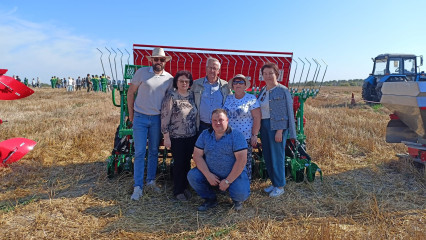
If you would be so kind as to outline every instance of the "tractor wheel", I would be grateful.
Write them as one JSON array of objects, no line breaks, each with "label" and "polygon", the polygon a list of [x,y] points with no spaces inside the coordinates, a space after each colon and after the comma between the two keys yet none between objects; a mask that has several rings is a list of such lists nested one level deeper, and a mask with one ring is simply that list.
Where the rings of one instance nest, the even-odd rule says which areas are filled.
[{"label": "tractor wheel", "polygon": [[380,101],[382,97],[382,93],[381,88],[382,88],[382,84],[379,83],[376,88],[376,97],[374,101],[376,102],[380,102]]},{"label": "tractor wheel", "polygon": [[364,82],[364,83],[362,87],[362,98],[367,101],[373,101],[372,90],[374,90],[373,86],[368,82]]}]

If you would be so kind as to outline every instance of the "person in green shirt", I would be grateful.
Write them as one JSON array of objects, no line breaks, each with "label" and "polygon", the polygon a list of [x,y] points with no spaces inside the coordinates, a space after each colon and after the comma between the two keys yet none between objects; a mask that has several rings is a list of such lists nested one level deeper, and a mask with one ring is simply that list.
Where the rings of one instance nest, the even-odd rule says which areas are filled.
[{"label": "person in green shirt", "polygon": [[107,88],[107,83],[108,81],[105,75],[106,74],[102,74],[101,79],[102,92],[106,92]]},{"label": "person in green shirt", "polygon": [[28,80],[25,76],[24,81],[25,86],[28,86]]},{"label": "person in green shirt", "polygon": [[57,80],[55,76],[53,76],[50,81],[51,81],[51,87],[54,88],[56,87]]},{"label": "person in green shirt", "polygon": [[92,78],[93,86],[93,90],[96,92],[100,91],[99,90],[99,84],[100,78],[99,80],[98,75],[94,75],[96,76]]}]

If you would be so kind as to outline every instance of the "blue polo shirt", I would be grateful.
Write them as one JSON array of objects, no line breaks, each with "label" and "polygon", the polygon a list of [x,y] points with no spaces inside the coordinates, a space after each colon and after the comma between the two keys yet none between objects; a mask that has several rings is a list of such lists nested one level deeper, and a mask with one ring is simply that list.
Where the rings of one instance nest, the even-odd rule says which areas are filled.
[{"label": "blue polo shirt", "polygon": [[216,83],[212,84],[209,83],[206,76],[203,83],[204,91],[202,92],[200,105],[199,109],[200,113],[200,120],[206,123],[211,123],[211,115],[213,111],[214,110],[218,108],[222,108],[223,100],[223,96],[220,90],[220,83],[219,79]]},{"label": "blue polo shirt", "polygon": [[211,172],[220,178],[223,179],[227,177],[231,171],[236,161],[234,153],[242,150],[247,149],[247,143],[242,133],[237,130],[233,130],[228,126],[226,133],[217,141],[213,129],[207,129],[202,132],[198,138],[195,145],[199,149],[204,150],[205,160],[208,167]]}]

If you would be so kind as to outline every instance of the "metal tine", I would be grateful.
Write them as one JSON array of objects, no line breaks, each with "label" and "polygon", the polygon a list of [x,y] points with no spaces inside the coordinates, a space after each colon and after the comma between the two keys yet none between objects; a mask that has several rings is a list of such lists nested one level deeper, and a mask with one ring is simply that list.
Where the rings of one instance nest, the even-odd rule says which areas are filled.
[{"label": "metal tine", "polygon": [[305,57],[305,59],[309,64],[309,66],[307,74],[305,81],[304,85],[305,83],[305,85],[303,89],[305,90],[306,88],[306,86],[308,78],[310,71],[311,66],[311,62]]},{"label": "metal tine", "polygon": [[235,62],[234,67],[234,72],[232,76],[231,77],[231,78],[235,76],[235,71],[237,63],[237,59],[236,59],[231,55],[229,56],[233,59],[234,59]]},{"label": "metal tine", "polygon": [[206,75],[204,76],[207,76],[207,63],[209,56],[208,56],[204,53],[202,53],[204,57],[206,60],[205,68],[206,70]]},{"label": "metal tine", "polygon": [[100,59],[103,70],[104,75],[105,75],[105,71],[102,58],[103,54],[103,53],[98,47],[97,49],[100,53],[101,51],[101,54]]},{"label": "metal tine", "polygon": [[122,78],[124,81],[124,76],[123,61],[122,60],[124,55],[122,51],[118,48],[117,49],[121,54],[121,58],[120,59],[121,63],[122,75],[123,78]]},{"label": "metal tine", "polygon": [[179,63],[180,59],[178,54],[176,52],[173,54],[177,57],[176,66],[176,72],[180,71],[179,70]]},{"label": "metal tine", "polygon": [[[314,58],[311,59],[315,62],[316,66],[314,74],[312,80],[312,84],[314,84],[315,76],[317,75],[317,71],[319,74],[318,68],[319,64],[316,62]],[[310,92],[313,87],[311,86],[312,87],[307,86],[309,87],[309,90]]]},{"label": "metal tine", "polygon": [[328,68],[328,64],[322,59],[321,59],[324,63],[325,65],[326,63],[326,68],[324,72],[323,77],[318,90],[316,91],[319,92],[320,91],[322,84],[324,80],[324,78]]},{"label": "metal tine", "polygon": [[117,52],[112,48],[111,47],[112,52],[113,50],[115,54],[114,58],[115,70],[115,71],[117,79],[118,80],[117,68],[116,64],[116,60]]},{"label": "metal tine", "polygon": [[[250,76],[250,72],[252,61],[251,63],[250,57],[249,59],[247,55],[244,55],[244,56],[249,62],[249,66],[247,75]],[[256,90],[254,85],[253,83],[254,79],[254,75],[251,80],[252,83],[251,84],[253,93],[255,93]]]},{"label": "metal tine", "polygon": [[[229,69],[229,65],[230,61],[229,60],[226,56],[226,54],[222,54],[222,56],[226,59],[227,63],[227,67],[226,78],[224,79],[228,80],[229,78],[228,77]],[[222,66],[221,67],[222,69]]]},{"label": "metal tine", "polygon": [[172,66],[173,56],[171,55],[167,52],[165,54],[168,56],[172,57],[171,58],[169,66],[170,72],[172,72]]},{"label": "metal tine", "polygon": [[134,51],[134,52],[136,56],[136,58],[134,60],[134,64],[136,64],[139,57],[139,53],[138,52],[140,51]]},{"label": "metal tine", "polygon": [[[288,86],[290,90],[290,77],[291,67],[291,63],[287,58],[283,58],[288,62],[289,66],[289,71],[287,76],[288,82]],[[283,64],[282,66],[284,70],[285,68],[285,64],[284,62],[280,60],[281,59],[277,57],[277,59]],[[284,73],[282,74],[284,75]],[[284,76],[282,77],[284,78]]]},{"label": "metal tine", "polygon": [[[296,60],[294,59],[292,59],[292,63],[294,62],[296,64],[295,69],[293,75],[293,80],[292,84],[294,86],[290,89],[293,91],[294,91],[295,81],[295,77],[297,73],[298,64]],[[299,91],[298,90],[297,87],[295,92]]]},{"label": "metal tine", "polygon": [[[242,62],[242,66],[241,70],[242,72],[244,68],[244,61],[239,54],[238,56],[237,54],[238,58],[240,58]],[[244,75],[243,72],[240,73]],[[246,75],[247,75],[247,74],[246,73]]]},{"label": "metal tine", "polygon": [[116,80],[114,76],[113,70],[112,67],[110,58],[111,54],[111,51],[107,48],[105,46],[106,50],[110,53],[109,54],[108,58],[110,66],[111,74],[113,78],[113,80]]},{"label": "metal tine", "polygon": [[195,53],[200,59],[199,69],[199,73],[198,74],[200,78],[202,77],[201,75],[202,69],[201,71],[202,67],[202,62],[203,58],[197,53]]},{"label": "metal tine", "polygon": [[184,65],[183,70],[189,70],[187,69],[186,68],[186,60],[185,56],[181,53],[180,54],[182,58],[183,56],[184,61]]},{"label": "metal tine", "polygon": [[129,61],[130,57],[130,54],[127,50],[126,48],[125,50],[128,54],[129,55],[127,61],[127,65],[130,65]]},{"label": "metal tine", "polygon": [[305,65],[305,62],[301,59],[298,57],[299,59],[303,64],[303,65],[300,77],[298,84],[297,90],[297,92],[300,87],[300,85],[302,78],[303,74]]},{"label": "metal tine", "polygon": [[314,82],[313,89],[315,87],[317,82],[320,71],[322,67],[322,66],[317,60],[313,58],[313,59],[319,66],[319,68]]},{"label": "metal tine", "polygon": [[187,53],[186,53],[191,59],[191,74],[193,74],[193,66],[192,68],[193,64],[193,59],[190,54],[189,52]]},{"label": "metal tine", "polygon": [[[256,84],[256,83],[255,79],[259,77],[260,73],[260,69],[257,71],[259,71],[259,75],[256,74],[257,69],[258,69],[257,67],[258,63],[255,58],[251,55],[249,56],[252,58],[256,65],[255,65],[254,69],[254,73],[253,80],[255,84]],[[259,86],[255,85],[254,86],[254,87],[259,88],[260,88],[260,80],[259,82]]]}]

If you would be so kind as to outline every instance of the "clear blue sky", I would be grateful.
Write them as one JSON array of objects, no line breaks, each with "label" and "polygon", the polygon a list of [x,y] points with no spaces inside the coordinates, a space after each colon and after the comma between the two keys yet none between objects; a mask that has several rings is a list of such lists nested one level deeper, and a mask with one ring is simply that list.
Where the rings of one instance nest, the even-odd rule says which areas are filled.
[{"label": "clear blue sky", "polygon": [[38,76],[46,83],[53,74],[62,77],[74,77],[103,72],[99,59],[99,53],[96,48],[111,47],[132,50],[133,43],[144,44],[228,49],[293,52],[295,57],[324,59],[330,66],[325,80],[366,78],[373,68],[371,58],[382,53],[411,53],[419,55],[426,55],[426,1],[420,0],[334,1],[297,1],[293,0],[269,1],[232,0],[222,1],[135,1],[131,0],[121,1],[76,0],[72,1],[44,1],[2,0],[0,4],[0,68],[9,68],[8,76],[17,75],[31,79]]}]

